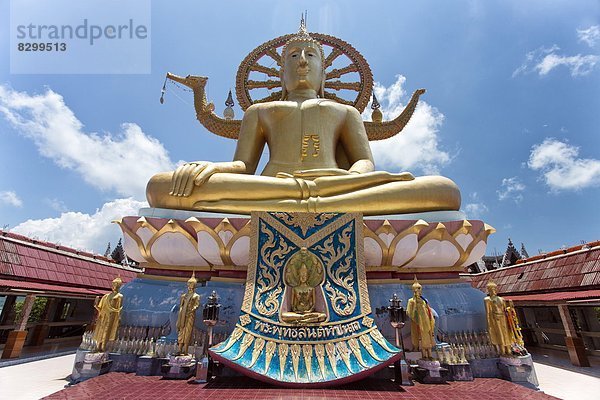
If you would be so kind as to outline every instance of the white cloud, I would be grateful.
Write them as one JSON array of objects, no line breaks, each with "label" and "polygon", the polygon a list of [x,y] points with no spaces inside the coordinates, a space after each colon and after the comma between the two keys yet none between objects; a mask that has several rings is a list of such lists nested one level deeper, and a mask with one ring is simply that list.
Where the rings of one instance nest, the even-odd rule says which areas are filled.
[{"label": "white cloud", "polygon": [[[419,170],[426,174],[438,174],[441,168],[451,161],[451,155],[439,147],[438,131],[444,119],[444,115],[424,101],[420,101],[410,121],[401,133],[389,139],[370,142],[376,163],[382,169],[408,170],[410,171]],[[397,80],[391,86],[385,87],[376,81],[374,89],[376,96],[381,105],[381,110],[386,121],[398,116],[407,104],[402,100],[408,100],[404,88],[406,78],[401,75],[396,75]],[[363,114],[363,119],[370,120],[371,108],[367,107]]]},{"label": "white cloud", "polygon": [[525,74],[535,72],[540,76],[545,76],[551,71],[559,67],[563,66],[569,69],[571,76],[575,77],[590,74],[600,61],[600,56],[594,55],[584,55],[578,54],[574,56],[558,55],[557,51],[561,49],[555,45],[549,48],[542,47],[527,53],[525,62],[518,68],[514,71],[512,76],[514,77],[520,74]]},{"label": "white cloud", "polygon": [[145,186],[150,177],[157,172],[174,169],[174,163],[168,158],[168,153],[159,141],[145,134],[138,125],[131,123],[123,123],[121,132],[115,135],[108,133],[104,135],[84,131],[84,127],[64,101],[63,97],[49,89],[44,94],[32,95],[25,92],[19,92],[0,84],[0,113],[17,129],[25,136],[33,140],[42,155],[51,159],[62,168],[71,169],[80,174],[87,183],[102,190],[113,190],[122,196],[133,196],[139,199],[145,199]]},{"label": "white cloud", "polygon": [[561,56],[554,54],[548,54],[533,68],[538,71],[540,76],[547,75],[551,70],[563,65],[570,69],[571,76],[580,76],[588,74],[591,72],[600,59],[600,57],[595,55],[587,55],[583,56],[579,54],[575,56]]},{"label": "white cloud", "polygon": [[600,185],[600,160],[592,159],[578,158],[579,152],[579,148],[552,138],[547,138],[541,143],[532,147],[528,163],[529,168],[537,171],[541,171],[543,178],[548,186],[553,190],[576,190]]},{"label": "white cloud", "polygon": [[525,190],[526,186],[519,181],[518,177],[512,177],[510,178],[503,178],[502,181],[501,188],[497,192],[499,200],[513,200],[516,204],[523,200],[522,192]]},{"label": "white cloud", "polygon": [[465,212],[469,218],[480,218],[489,211],[488,207],[481,201],[477,192],[474,192],[469,195],[469,202],[465,204],[463,208],[463,212]]},{"label": "white cloud", "polygon": [[139,208],[148,206],[146,202],[142,202],[129,198],[119,199],[106,203],[93,214],[88,214],[70,211],[62,213],[60,217],[35,220],[28,220],[11,229],[11,231],[25,235],[75,248],[102,254],[110,240],[113,247],[122,235],[118,226],[110,222],[128,215],[137,215]]},{"label": "white cloud", "polygon": [[600,25],[595,25],[590,27],[587,29],[577,29],[577,34],[579,41],[584,42],[590,47],[594,47],[600,40]]},{"label": "white cloud", "polygon": [[0,191],[0,203],[2,203],[16,207],[20,207],[24,206],[22,201],[14,191]]},{"label": "white cloud", "polygon": [[68,208],[63,201],[55,198],[50,199],[48,198],[44,200],[44,203],[54,210],[62,213],[68,211]]}]

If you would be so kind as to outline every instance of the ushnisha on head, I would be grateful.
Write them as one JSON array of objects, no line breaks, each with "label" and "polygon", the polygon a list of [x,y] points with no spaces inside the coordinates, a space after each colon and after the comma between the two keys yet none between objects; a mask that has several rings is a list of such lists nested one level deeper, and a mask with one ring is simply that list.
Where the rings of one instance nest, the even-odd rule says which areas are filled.
[{"label": "ushnisha on head", "polygon": [[119,275],[118,277],[113,280],[112,283],[112,287],[113,291],[119,291],[120,287],[121,288],[123,282]]},{"label": "ushnisha on head", "polygon": [[196,288],[197,280],[195,277],[195,272],[193,272],[191,277],[190,278],[187,282],[188,289],[191,291],[195,289]]},{"label": "ushnisha on head", "polygon": [[282,84],[282,100],[286,100],[290,91],[298,89],[314,89],[320,98],[324,98],[324,94],[325,74],[323,62],[325,58],[322,45],[308,33],[303,18],[298,33],[288,40],[284,46],[282,53],[282,67],[280,72]]},{"label": "ushnisha on head", "polygon": [[488,294],[492,296],[497,294],[497,284],[494,282],[493,281],[489,281],[486,287],[487,287]]}]

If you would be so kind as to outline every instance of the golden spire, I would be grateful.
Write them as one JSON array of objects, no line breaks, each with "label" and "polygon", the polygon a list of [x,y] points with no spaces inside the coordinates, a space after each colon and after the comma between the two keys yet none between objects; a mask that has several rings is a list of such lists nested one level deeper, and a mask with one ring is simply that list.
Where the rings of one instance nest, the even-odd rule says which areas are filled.
[{"label": "golden spire", "polygon": [[195,270],[193,270],[192,275],[188,281],[186,282],[191,283],[197,284],[195,283],[197,283],[197,279],[195,277]]}]

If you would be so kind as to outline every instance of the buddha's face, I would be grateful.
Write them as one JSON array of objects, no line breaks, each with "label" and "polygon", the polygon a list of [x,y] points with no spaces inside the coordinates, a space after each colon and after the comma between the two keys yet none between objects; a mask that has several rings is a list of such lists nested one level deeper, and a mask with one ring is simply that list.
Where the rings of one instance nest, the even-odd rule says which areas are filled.
[{"label": "buddha's face", "polygon": [[112,291],[114,292],[118,292],[120,290],[121,284],[117,283],[118,282],[113,282],[112,285]]},{"label": "buddha's face", "polygon": [[497,286],[493,285],[490,285],[487,287],[489,296],[493,296],[497,295]]},{"label": "buddha's face", "polygon": [[190,292],[194,291],[196,284],[197,283],[193,282],[188,281],[187,285],[188,287],[188,291]]},{"label": "buddha's face", "polygon": [[284,61],[282,80],[288,92],[299,89],[312,89],[318,92],[321,87],[323,79],[323,71],[321,53],[318,45],[312,42],[292,42],[287,46]]},{"label": "buddha's face", "polygon": [[306,283],[308,279],[308,272],[307,267],[303,264],[299,271],[299,279],[302,284]]},{"label": "buddha's face", "polygon": [[422,287],[420,286],[414,286],[413,289],[413,293],[415,297],[420,298],[422,294]]}]

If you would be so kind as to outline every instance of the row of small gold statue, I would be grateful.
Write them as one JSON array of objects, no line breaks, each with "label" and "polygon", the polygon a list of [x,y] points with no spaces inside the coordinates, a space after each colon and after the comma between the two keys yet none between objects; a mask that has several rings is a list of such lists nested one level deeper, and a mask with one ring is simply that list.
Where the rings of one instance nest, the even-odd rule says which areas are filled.
[{"label": "row of small gold statue", "polygon": [[[132,354],[163,358],[170,354],[177,353],[178,348],[176,342],[168,343],[157,339],[153,337],[135,338],[132,330],[124,329],[123,334],[132,336],[126,336],[120,337],[115,340],[110,340],[106,345],[104,351],[112,353],[125,354]],[[199,356],[203,355],[195,353],[202,353],[204,348],[206,337],[206,332],[198,329],[194,329],[192,340],[193,345],[190,346],[190,353]],[[94,339],[94,335],[93,331],[88,331],[83,334],[82,342],[79,349],[91,351],[97,351],[97,344]],[[220,341],[226,338],[226,334],[214,334],[215,340]]]},{"label": "row of small gold statue", "polygon": [[155,340],[160,337],[168,335],[170,329],[168,325],[155,327],[149,326],[123,325],[120,325],[119,329],[117,334],[119,338],[139,340],[137,339],[147,339],[154,338]]}]

